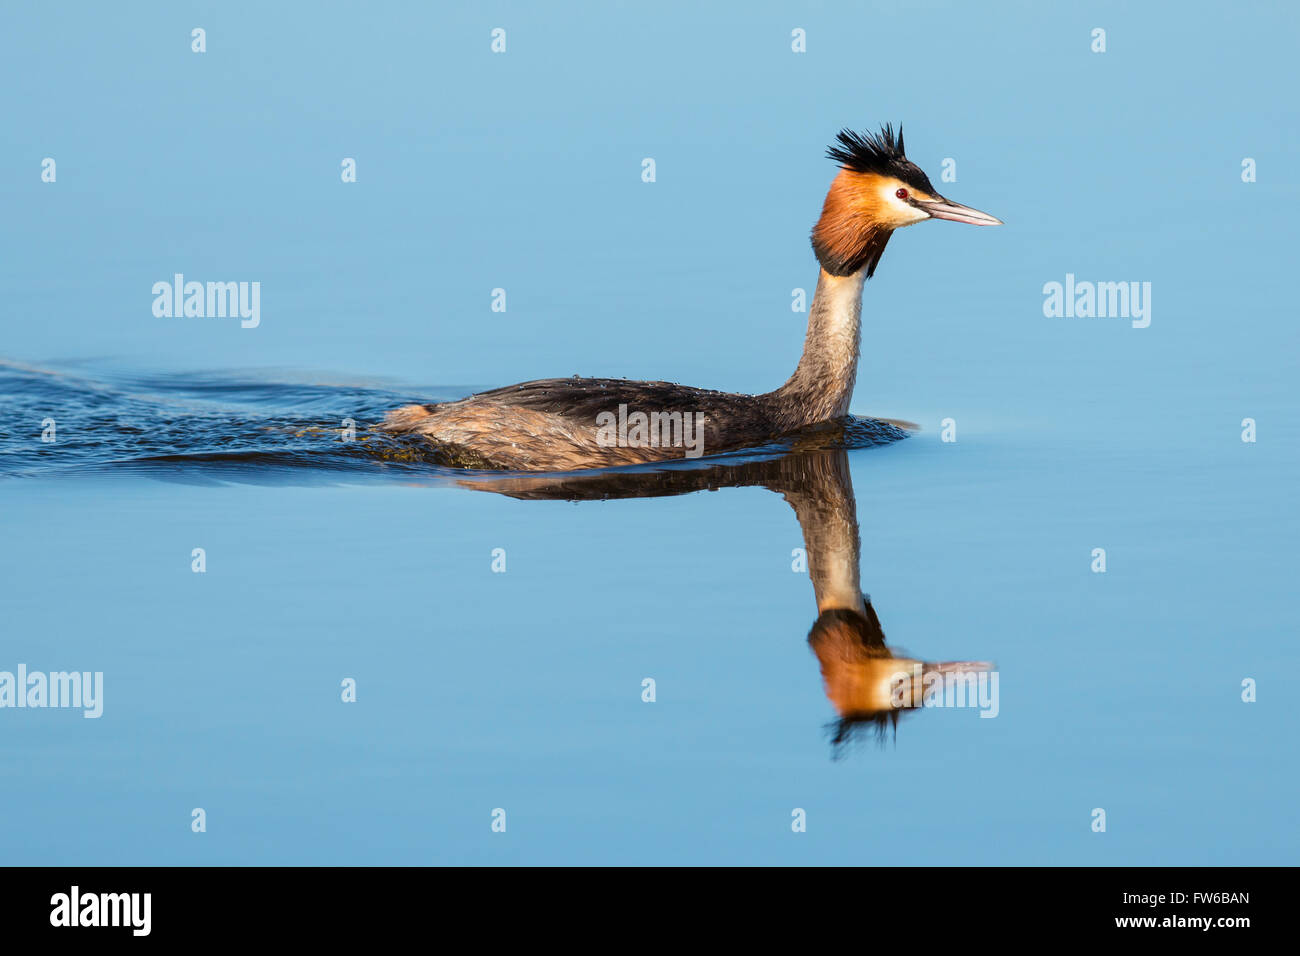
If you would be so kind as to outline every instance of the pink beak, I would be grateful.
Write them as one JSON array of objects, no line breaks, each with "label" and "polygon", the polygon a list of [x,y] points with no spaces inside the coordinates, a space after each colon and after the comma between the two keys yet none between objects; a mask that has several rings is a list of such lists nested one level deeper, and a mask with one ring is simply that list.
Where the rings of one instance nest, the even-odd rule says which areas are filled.
[{"label": "pink beak", "polygon": [[929,214],[932,218],[983,226],[1003,225],[1002,221],[988,214],[967,206],[940,197],[929,201],[916,200],[915,205]]}]

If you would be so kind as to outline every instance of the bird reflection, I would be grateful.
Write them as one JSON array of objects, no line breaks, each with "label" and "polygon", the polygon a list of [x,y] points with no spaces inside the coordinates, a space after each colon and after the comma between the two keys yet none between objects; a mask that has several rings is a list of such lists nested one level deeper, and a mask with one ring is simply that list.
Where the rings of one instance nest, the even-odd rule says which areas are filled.
[{"label": "bird reflection", "polygon": [[871,598],[862,591],[859,572],[860,534],[847,454],[843,449],[822,447],[754,460],[725,460],[697,466],[560,475],[525,475],[461,479],[460,486],[526,499],[583,501],[668,496],[727,487],[761,486],[779,494],[790,504],[802,529],[809,573],[816,598],[817,616],[808,635],[808,644],[819,662],[825,693],[839,717],[832,727],[832,740],[837,757],[849,741],[865,732],[880,738],[896,728],[900,715],[932,702],[926,691],[951,674],[974,674],[992,669],[986,662],[929,662],[912,658],[889,647]]}]

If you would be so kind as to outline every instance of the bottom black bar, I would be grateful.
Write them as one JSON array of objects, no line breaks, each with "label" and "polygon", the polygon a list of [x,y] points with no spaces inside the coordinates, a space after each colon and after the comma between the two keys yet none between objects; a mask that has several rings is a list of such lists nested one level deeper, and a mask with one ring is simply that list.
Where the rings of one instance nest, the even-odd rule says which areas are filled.
[{"label": "bottom black bar", "polygon": [[856,925],[855,933],[892,935],[891,927],[915,938],[950,943],[964,933],[1035,938],[1045,930],[1065,936],[1184,940],[1196,935],[1227,944],[1256,929],[1285,929],[1279,910],[1295,875],[1288,869],[1203,868],[873,869],[772,872],[753,869],[695,873],[663,869],[625,869],[593,875],[581,869],[548,872],[542,881],[530,869],[500,871],[397,868],[11,868],[0,871],[0,914],[7,944],[27,936],[53,942],[64,936],[80,945],[127,938],[207,942],[286,936],[298,941],[401,938],[413,928],[472,924],[494,936],[530,913],[543,912],[551,934],[563,920],[581,934],[581,927],[623,925],[632,936],[705,919],[739,936],[770,931],[774,920],[820,932],[827,914]]}]

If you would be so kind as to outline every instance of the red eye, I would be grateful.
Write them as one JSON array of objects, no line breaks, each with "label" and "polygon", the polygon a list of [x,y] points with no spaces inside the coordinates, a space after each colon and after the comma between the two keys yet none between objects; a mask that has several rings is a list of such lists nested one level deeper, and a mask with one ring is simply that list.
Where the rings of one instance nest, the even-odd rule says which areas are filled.
[{"label": "red eye", "polygon": [[902,200],[906,200],[909,195],[908,190],[904,188],[899,188],[896,192],[896,197]]}]

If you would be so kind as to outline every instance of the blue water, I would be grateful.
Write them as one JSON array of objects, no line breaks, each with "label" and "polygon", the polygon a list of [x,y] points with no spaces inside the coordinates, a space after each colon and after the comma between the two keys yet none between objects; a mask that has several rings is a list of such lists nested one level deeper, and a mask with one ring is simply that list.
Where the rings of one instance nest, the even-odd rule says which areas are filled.
[{"label": "blue water", "polygon": [[[258,5],[6,10],[0,34],[0,79],[10,94],[0,132],[0,322],[0,669],[103,671],[104,713],[0,708],[0,860],[12,863],[432,863],[1253,864],[1297,861],[1294,672],[1298,345],[1291,263],[1297,214],[1296,12],[1284,6],[974,10],[939,2],[913,12],[869,5],[576,8]],[[780,493],[716,475],[697,493],[575,502],[513,498],[394,448],[336,440],[342,417],[370,424],[387,408],[548,375],[616,375],[754,392],[776,386],[795,365],[806,319],[789,305],[817,276],[806,238],[833,170],[820,153],[839,127],[904,122],[909,154],[947,195],[1005,219],[999,230],[931,222],[895,235],[864,295],[864,348],[853,411],[919,423],[907,441],[847,451],[862,579],[892,650],[930,661],[993,661],[1001,678],[998,717],[958,708],[907,713],[884,738],[831,744],[836,715],[806,638],[818,615],[809,574],[790,570],[802,527]],[[155,318],[151,286],[180,272],[196,280],[261,282],[261,320]],[[1044,316],[1044,283],[1079,280],[1151,282],[1151,323]],[[207,28],[208,53],[189,51],[193,26]],[[808,53],[790,53],[792,28],[807,29]],[[1107,29],[1107,53],[1089,51],[1092,28]],[[495,26],[507,28],[507,53],[488,50]],[[357,159],[358,182],[340,182],[342,158]],[[40,181],[42,158],[57,160],[57,182]],[[657,182],[641,182],[642,158],[656,158]],[[1244,157],[1257,160],[1258,182],[1241,182]],[[791,832],[792,809],[807,811],[807,833]]]}]

